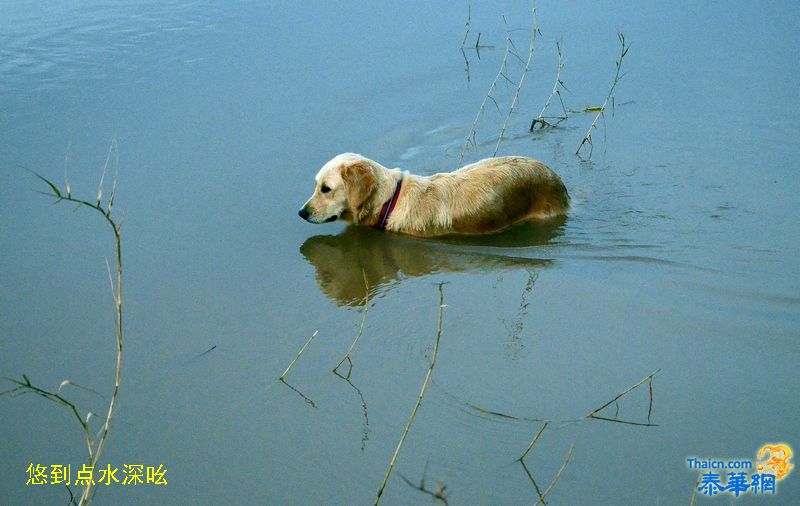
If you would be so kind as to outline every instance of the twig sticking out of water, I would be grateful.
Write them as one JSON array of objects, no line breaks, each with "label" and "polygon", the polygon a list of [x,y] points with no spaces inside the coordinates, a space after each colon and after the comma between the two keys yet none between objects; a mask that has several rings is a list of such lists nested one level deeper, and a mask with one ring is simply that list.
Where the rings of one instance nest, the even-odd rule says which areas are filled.
[{"label": "twig sticking out of water", "polygon": [[465,404],[469,408],[484,414],[506,419],[517,421],[536,422],[547,421],[540,418],[532,418],[514,415],[488,409],[468,402],[461,399],[456,400]]},{"label": "twig sticking out of water", "polygon": [[582,140],[576,151],[576,155],[580,155],[581,149],[588,143],[590,150],[588,157],[591,158],[593,147],[592,133],[595,128],[597,123],[601,117],[605,118],[604,113],[609,101],[613,101],[613,93],[616,87],[625,75],[621,70],[624,57],[627,55],[630,47],[625,41],[624,35],[618,32],[618,37],[621,46],[619,59],[615,62],[616,70],[615,76],[604,103],[600,106],[594,119]]},{"label": "twig sticking out of water", "polygon": [[478,123],[485,109],[487,103],[490,99],[500,112],[500,110],[496,100],[493,95],[495,89],[498,82],[501,77],[507,78],[504,73],[507,66],[508,58],[511,53],[511,49],[513,45],[509,31],[506,32],[506,41],[504,54],[499,69],[488,90],[481,104],[474,120],[472,123],[459,157],[459,163],[463,162],[464,156],[470,145],[477,148],[476,133]]},{"label": "twig sticking out of water", "polygon": [[531,441],[526,449],[518,459],[519,461],[523,461],[528,454],[538,441],[541,436],[548,426],[550,422],[545,422],[543,425]]},{"label": "twig sticking out of water", "polygon": [[[537,116],[532,122],[529,130],[533,132],[538,124],[540,130],[549,126],[554,126],[546,119],[557,119],[556,123],[567,119],[568,114],[563,102],[560,90],[562,88],[567,90],[560,76],[565,65],[561,41],[557,41],[556,46],[558,57],[558,66],[556,78],[551,92],[542,109]],[[558,96],[560,102],[562,107],[563,116],[559,116],[545,117],[544,115],[549,107],[554,96]]]},{"label": "twig sticking out of water", "polygon": [[546,504],[544,500],[547,495],[551,492],[559,480],[563,472],[571,460],[574,452],[574,442],[570,448],[565,458],[564,462],[551,483],[541,495],[535,506],[537,506],[540,504]]},{"label": "twig sticking out of water", "polygon": [[540,501],[544,503],[544,496],[532,474],[527,467],[525,463],[525,458],[538,441],[550,423],[546,421],[533,438],[526,449],[518,459],[528,477],[534,486]]},{"label": "twig sticking out of water", "polygon": [[475,45],[474,44],[474,49],[479,60],[480,58],[480,49],[489,49],[494,47],[495,46],[487,45],[481,45],[480,42],[481,36],[481,32],[478,32]]},{"label": "twig sticking out of water", "polygon": [[63,397],[57,392],[47,391],[32,384],[26,374],[22,374],[23,382],[12,378],[2,378],[18,386],[14,388],[6,391],[0,392],[0,396],[15,397],[31,393],[42,397],[66,408],[72,413],[84,432],[84,435],[87,445],[90,463],[94,458],[94,444],[88,424],[89,414],[84,421],[79,413],[77,408],[74,404]]},{"label": "twig sticking out of water", "polygon": [[[109,266],[109,277],[115,309],[116,364],[114,389],[109,401],[107,413],[102,426],[95,438],[91,437],[88,422],[94,414],[90,412],[84,419],[80,416],[75,405],[60,395],[61,388],[68,384],[79,386],[69,381],[62,382],[57,392],[51,392],[34,386],[23,373],[23,381],[11,380],[17,387],[12,390],[0,393],[12,396],[33,393],[68,408],[79,422],[84,433],[88,451],[88,465],[95,467],[101,456],[109,434],[111,422],[113,418],[121,382],[121,369],[123,334],[122,274],[123,270],[121,242],[121,223],[112,216],[119,166],[119,161],[117,141],[112,139],[98,186],[97,196],[94,202],[74,197],[69,182],[67,171],[69,156],[69,146],[65,158],[65,189],[63,193],[52,181],[33,171],[29,171],[49,187],[49,192],[39,192],[55,199],[55,203],[68,202],[76,204],[78,208],[85,207],[100,213],[113,232],[115,242],[116,264],[116,285]],[[103,201],[104,180],[113,156],[115,163],[115,174],[108,200]],[[84,486],[79,503],[84,505],[91,501],[96,490],[92,482]]]},{"label": "twig sticking out of water", "polygon": [[[646,426],[654,426],[655,424],[650,424],[650,417],[652,412],[653,398],[652,377],[660,371],[660,367],[640,381],[619,394],[615,397],[596,409],[587,414],[584,418],[590,418],[626,424]],[[600,416],[597,414],[613,403],[617,403],[618,400],[645,383],[645,382],[649,382],[649,394],[648,423],[642,423],[626,421],[615,418],[609,418]]]},{"label": "twig sticking out of water", "polygon": [[509,110],[505,117],[503,124],[501,128],[495,148],[492,157],[496,155],[503,140],[505,131],[509,122],[511,116],[518,103],[520,93],[526,77],[534,54],[536,49],[536,38],[538,31],[535,0],[532,3],[532,30],[528,56],[526,61]]},{"label": "twig sticking out of water", "polygon": [[299,351],[295,358],[291,362],[279,377],[278,380],[302,397],[304,401],[312,407],[316,408],[316,405],[313,400],[306,396],[304,393],[287,382],[285,378],[296,363],[317,335],[319,331],[315,331]]},{"label": "twig sticking out of water", "polygon": [[279,381],[298,394],[308,404],[312,407],[316,408],[316,405],[313,400],[308,397],[301,391],[287,382],[285,378],[298,360],[306,350],[317,335],[319,331],[315,331],[301,348],[295,357],[279,377],[278,380]]},{"label": "twig sticking out of water", "polygon": [[362,318],[359,330],[356,337],[350,346],[345,355],[334,368],[333,371],[335,374],[340,375],[338,371],[345,361],[348,362],[349,368],[345,376],[341,376],[347,379],[350,378],[353,366],[351,358],[351,353],[362,336],[369,308],[369,285],[365,271],[362,267],[362,274],[365,287],[364,308],[362,314]]},{"label": "twig sticking out of water", "polygon": [[295,364],[299,359],[313,340],[317,335],[319,331],[315,331],[302,347],[296,356],[287,367],[283,373],[282,373],[278,379],[282,381],[290,371]]},{"label": "twig sticking out of water", "polygon": [[697,492],[701,482],[703,473],[699,473],[699,474],[693,489],[690,502],[690,506],[694,506],[695,505],[696,495]]},{"label": "twig sticking out of water", "polygon": [[382,483],[377,493],[374,504],[377,506],[385,489],[403,444],[410,430],[428,386],[437,360],[442,329],[443,309],[445,307],[443,295],[443,283],[439,283],[439,304],[437,334],[435,339],[431,362],[422,385],[419,395],[406,426],[393,455]]},{"label": "twig sticking out of water", "polygon": [[[468,408],[482,414],[517,422],[545,422],[549,423],[560,422],[568,423],[579,422],[589,419],[593,419],[640,426],[658,426],[649,422],[652,414],[654,401],[652,382],[652,377],[661,370],[658,369],[639,382],[609,401],[599,408],[579,418],[575,419],[550,420],[538,417],[525,416],[491,409],[474,404],[452,393],[445,390],[440,386],[440,390],[449,397]],[[618,401],[631,391],[640,386],[645,382],[649,382],[649,392],[648,423],[644,423],[632,422],[615,418],[600,417],[599,412],[611,405],[612,403],[617,405],[617,416],[618,414]]]}]

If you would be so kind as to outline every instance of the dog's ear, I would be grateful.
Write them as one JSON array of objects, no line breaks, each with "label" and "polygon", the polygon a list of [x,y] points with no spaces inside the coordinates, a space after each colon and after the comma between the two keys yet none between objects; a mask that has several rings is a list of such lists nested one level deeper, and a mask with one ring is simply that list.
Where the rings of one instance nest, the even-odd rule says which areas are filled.
[{"label": "dog's ear", "polygon": [[376,178],[372,168],[368,162],[360,161],[345,166],[342,170],[341,175],[346,187],[347,193],[347,202],[352,211],[357,215],[359,209],[372,193],[376,183]]}]

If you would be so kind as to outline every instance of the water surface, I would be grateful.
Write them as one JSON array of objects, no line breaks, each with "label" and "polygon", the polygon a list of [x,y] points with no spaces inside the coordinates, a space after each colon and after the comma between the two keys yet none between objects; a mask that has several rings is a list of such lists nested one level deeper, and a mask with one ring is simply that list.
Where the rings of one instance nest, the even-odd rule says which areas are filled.
[{"label": "water surface", "polygon": [[[433,500],[402,481],[446,484],[451,504],[533,504],[552,481],[572,444],[575,453],[548,497],[556,504],[688,504],[696,475],[685,468],[687,456],[752,458],[763,443],[784,441],[798,449],[800,281],[798,210],[798,8],[795,3],[573,4],[539,3],[537,51],[499,153],[537,157],[562,175],[575,203],[566,221],[482,238],[419,240],[332,225],[311,226],[295,216],[321,164],[339,152],[352,151],[422,175],[456,168],[471,124],[503,58],[507,24],[524,60],[532,21],[526,2],[406,5],[346,3],[140,2],[51,5],[20,1],[5,6],[0,28],[0,374],[55,388],[65,378],[110,394],[114,367],[113,314],[104,259],[113,257],[112,238],[99,218],[36,194],[43,186],[21,166],[63,182],[66,164],[72,191],[92,199],[112,138],[119,143],[120,174],[115,209],[123,219],[126,342],[120,405],[104,462],[162,464],[168,469],[168,487],[103,487],[96,499],[109,504],[177,503],[362,504],[373,500],[423,382],[437,330],[438,283],[445,282],[442,344],[433,379],[383,498],[387,504],[428,504]],[[86,457],[80,430],[66,411],[33,396],[0,400],[3,447],[0,494],[9,505],[65,501],[65,489],[24,487],[28,463],[80,465]],[[564,40],[566,103],[572,110],[603,103],[618,52],[617,31],[632,43],[613,111],[596,132],[591,160],[573,155],[593,116],[575,113],[557,129],[528,133],[527,127],[550,93],[557,64],[555,41]],[[655,370],[651,427],[581,418]],[[477,127],[477,148],[466,151],[465,163],[491,155],[523,65],[513,56],[498,86]],[[619,401],[619,418],[646,424],[650,395],[645,385]],[[348,382],[330,373],[360,330],[367,275],[369,309]],[[286,379],[315,406],[276,379],[315,330],[318,335]],[[780,504],[800,501],[800,481],[793,474],[778,484]],[[551,423],[525,461],[535,484],[516,460],[546,419]],[[104,402],[89,393],[72,391],[82,410],[102,411]],[[459,50],[470,11],[469,46],[480,31],[483,48]]]}]

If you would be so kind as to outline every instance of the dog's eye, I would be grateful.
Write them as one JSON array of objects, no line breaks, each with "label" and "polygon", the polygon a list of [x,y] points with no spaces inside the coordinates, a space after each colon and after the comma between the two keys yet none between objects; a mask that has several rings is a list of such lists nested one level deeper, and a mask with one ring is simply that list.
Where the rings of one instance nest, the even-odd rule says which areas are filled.
[{"label": "dog's eye", "polygon": [[321,192],[324,193],[328,193],[332,190],[326,185],[322,185],[320,189]]}]

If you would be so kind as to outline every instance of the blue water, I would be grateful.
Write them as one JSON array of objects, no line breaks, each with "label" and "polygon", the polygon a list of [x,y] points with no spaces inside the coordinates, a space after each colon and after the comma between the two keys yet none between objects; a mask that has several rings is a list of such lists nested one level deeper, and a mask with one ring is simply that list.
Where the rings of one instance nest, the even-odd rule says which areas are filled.
[{"label": "blue water", "polygon": [[[403,481],[445,484],[450,504],[534,504],[548,487],[574,444],[574,454],[545,500],[554,504],[689,504],[697,473],[686,468],[686,457],[753,459],[764,443],[784,442],[799,449],[800,240],[798,182],[800,8],[793,2],[627,3],[539,3],[537,50],[499,153],[537,157],[562,175],[575,204],[564,223],[519,229],[495,237],[420,241],[332,224],[313,226],[296,217],[320,166],[340,151],[355,151],[387,165],[425,174],[457,168],[465,138],[503,58],[507,25],[519,55],[526,60],[532,18],[527,2],[397,4],[122,1],[47,5],[36,2],[6,3],[0,23],[0,374],[55,389],[65,378],[110,396],[115,360],[113,313],[105,261],[114,262],[113,238],[99,217],[35,193],[46,188],[25,167],[63,184],[66,172],[73,194],[93,199],[112,140],[118,145],[119,172],[114,214],[123,221],[125,337],[120,403],[102,461],[115,467],[132,462],[167,467],[168,486],[101,486],[95,500],[102,504],[359,504],[373,501],[423,383],[436,333],[439,282],[445,282],[441,349],[430,385],[381,502],[426,505],[434,500]],[[69,493],[61,486],[26,486],[28,464],[72,464],[74,474],[87,455],[82,433],[69,412],[36,396],[0,399],[0,424],[3,428],[0,491],[3,504],[65,503]],[[613,105],[595,132],[591,159],[574,154],[594,115],[574,112],[556,128],[528,134],[527,128],[550,94],[557,66],[555,41],[564,41],[564,103],[572,111],[602,104],[614,74],[620,31],[631,44]],[[523,65],[513,55],[480,120],[466,163],[491,155]],[[651,427],[582,418],[655,370]],[[650,401],[647,383],[602,412],[607,416],[646,424]],[[330,373],[357,335],[363,317],[364,273],[370,289],[369,309],[348,382]],[[797,470],[778,483],[777,505],[800,502]],[[93,393],[65,390],[83,412],[103,413],[108,404]],[[286,379],[316,406],[276,380],[314,331],[318,334]],[[525,461],[536,485],[516,460],[545,421],[551,422]],[[471,28],[463,54],[460,48],[469,11]],[[736,501],[753,505],[763,499],[749,495]]]}]

